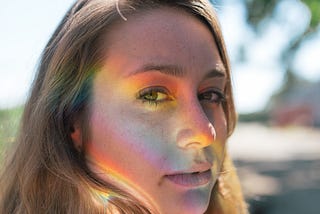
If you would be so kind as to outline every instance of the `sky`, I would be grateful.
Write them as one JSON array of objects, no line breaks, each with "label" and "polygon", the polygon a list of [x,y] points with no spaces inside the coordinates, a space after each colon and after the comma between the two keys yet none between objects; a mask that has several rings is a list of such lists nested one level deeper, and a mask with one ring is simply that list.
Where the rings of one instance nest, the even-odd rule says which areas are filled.
[{"label": "sky", "polygon": [[[288,44],[288,35],[301,33],[310,19],[310,15],[305,7],[301,6],[298,0],[286,0],[277,8],[279,12],[277,18],[280,22],[267,25],[262,37],[257,37],[245,22],[245,11],[240,0],[225,0],[223,5],[217,5],[216,9],[220,20],[232,65],[234,92],[237,110],[241,113],[249,113],[262,110],[266,105],[270,96],[279,89],[283,80],[283,68],[279,62],[280,50]],[[0,38],[0,108],[8,108],[25,103],[35,72],[40,55],[46,43],[63,16],[74,0],[30,0],[26,1],[16,0],[0,0],[0,27],[1,31]],[[320,62],[318,58],[320,47],[320,29],[316,36],[303,45],[294,60],[297,73],[309,80],[313,81],[320,80]],[[236,59],[239,55],[238,48],[241,43],[248,44],[248,56],[249,61],[245,63],[239,63]],[[295,27],[284,27],[283,22],[290,23]]]}]

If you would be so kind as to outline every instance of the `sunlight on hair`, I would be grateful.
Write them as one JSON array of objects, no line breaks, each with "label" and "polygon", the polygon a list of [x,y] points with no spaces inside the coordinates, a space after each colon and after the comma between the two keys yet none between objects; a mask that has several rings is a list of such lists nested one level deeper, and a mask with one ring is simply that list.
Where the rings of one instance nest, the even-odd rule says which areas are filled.
[{"label": "sunlight on hair", "polygon": [[93,197],[93,201],[94,201],[96,205],[101,206],[102,204],[104,212],[107,210],[105,210],[108,206],[108,202],[113,199],[111,198],[115,196],[115,193],[110,192],[106,192],[96,189],[92,188]]},{"label": "sunlight on hair", "polygon": [[118,13],[124,21],[127,21],[127,19],[122,13],[119,7],[119,1],[117,0],[116,3],[116,8]]}]

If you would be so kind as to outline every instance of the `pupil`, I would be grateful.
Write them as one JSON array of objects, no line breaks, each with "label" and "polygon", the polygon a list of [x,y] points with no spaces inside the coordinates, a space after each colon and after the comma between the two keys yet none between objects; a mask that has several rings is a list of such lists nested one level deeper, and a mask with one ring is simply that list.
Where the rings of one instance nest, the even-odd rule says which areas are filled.
[{"label": "pupil", "polygon": [[145,99],[150,100],[156,100],[158,96],[157,97],[157,92],[153,91],[151,92],[150,92],[147,94],[146,95]]},{"label": "pupil", "polygon": [[207,92],[204,96],[205,99],[211,100],[212,98],[212,94],[208,93]]}]

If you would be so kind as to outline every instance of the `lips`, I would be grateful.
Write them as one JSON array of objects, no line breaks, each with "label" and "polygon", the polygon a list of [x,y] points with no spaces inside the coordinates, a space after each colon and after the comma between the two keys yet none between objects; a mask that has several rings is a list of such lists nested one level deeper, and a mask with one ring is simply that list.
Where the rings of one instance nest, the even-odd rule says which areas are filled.
[{"label": "lips", "polygon": [[211,179],[211,171],[209,168],[208,170],[200,172],[184,173],[179,173],[167,175],[166,174],[166,178],[172,182],[180,186],[187,187],[195,187],[207,184]]}]

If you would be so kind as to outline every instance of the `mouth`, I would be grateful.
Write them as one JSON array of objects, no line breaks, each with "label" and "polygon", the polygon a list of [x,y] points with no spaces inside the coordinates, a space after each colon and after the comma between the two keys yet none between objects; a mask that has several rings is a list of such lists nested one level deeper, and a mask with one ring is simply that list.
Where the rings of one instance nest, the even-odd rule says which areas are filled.
[{"label": "mouth", "polygon": [[209,169],[205,171],[199,171],[188,173],[190,172],[184,173],[179,173],[167,175],[165,176],[169,181],[173,182],[173,183],[183,187],[196,187],[200,186],[205,185],[211,181],[212,176],[211,169]]}]

